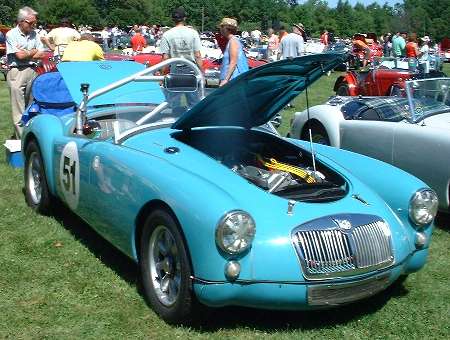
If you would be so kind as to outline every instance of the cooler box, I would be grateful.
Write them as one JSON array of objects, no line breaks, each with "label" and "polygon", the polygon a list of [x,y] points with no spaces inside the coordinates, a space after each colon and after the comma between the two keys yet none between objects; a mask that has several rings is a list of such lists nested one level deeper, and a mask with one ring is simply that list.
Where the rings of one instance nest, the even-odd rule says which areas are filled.
[{"label": "cooler box", "polygon": [[4,144],[6,153],[6,160],[10,166],[17,168],[23,168],[24,164],[23,156],[21,150],[21,141],[19,140],[7,140]]}]

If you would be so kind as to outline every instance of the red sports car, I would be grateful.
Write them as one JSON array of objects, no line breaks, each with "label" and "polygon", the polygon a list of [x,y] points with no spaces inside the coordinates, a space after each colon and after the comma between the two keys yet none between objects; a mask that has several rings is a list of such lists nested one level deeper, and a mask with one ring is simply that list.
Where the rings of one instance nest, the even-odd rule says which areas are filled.
[{"label": "red sports car", "polygon": [[433,77],[441,77],[446,75],[439,71],[433,71],[427,74],[409,71],[407,61],[399,60],[392,58],[384,58],[375,62],[370,71],[361,72],[357,72],[353,70],[347,72],[344,76],[340,76],[335,82],[334,89],[337,95],[346,96],[381,96],[400,95],[404,88],[404,81],[410,79],[417,79]]}]

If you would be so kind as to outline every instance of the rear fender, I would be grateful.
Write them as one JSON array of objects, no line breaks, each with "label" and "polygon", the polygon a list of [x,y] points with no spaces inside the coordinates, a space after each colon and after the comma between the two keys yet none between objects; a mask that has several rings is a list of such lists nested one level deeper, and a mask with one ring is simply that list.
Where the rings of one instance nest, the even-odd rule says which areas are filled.
[{"label": "rear fender", "polygon": [[22,150],[24,152],[29,142],[34,139],[36,140],[40,149],[44,162],[44,166],[48,185],[50,192],[54,195],[56,195],[56,189],[53,168],[54,155],[53,150],[54,141],[55,137],[63,135],[63,126],[61,120],[55,116],[46,114],[42,114],[33,118],[25,128],[22,139]]}]

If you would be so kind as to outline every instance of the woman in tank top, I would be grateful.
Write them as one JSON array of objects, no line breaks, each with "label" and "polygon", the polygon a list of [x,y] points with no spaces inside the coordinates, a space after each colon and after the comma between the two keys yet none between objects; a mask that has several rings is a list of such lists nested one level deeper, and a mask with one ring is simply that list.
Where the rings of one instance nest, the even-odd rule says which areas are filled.
[{"label": "woman in tank top", "polygon": [[227,41],[227,44],[223,56],[220,75],[220,86],[224,86],[227,82],[248,70],[248,63],[241,43],[235,35],[237,31],[237,20],[230,18],[223,18],[220,24],[220,31]]}]

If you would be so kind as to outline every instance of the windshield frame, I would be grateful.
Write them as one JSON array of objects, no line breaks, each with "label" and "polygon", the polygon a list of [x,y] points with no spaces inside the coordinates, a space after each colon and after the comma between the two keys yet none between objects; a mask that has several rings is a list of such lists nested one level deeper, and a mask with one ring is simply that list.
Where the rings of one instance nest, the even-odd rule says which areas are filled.
[{"label": "windshield frame", "polygon": [[[420,84],[428,84],[434,82],[438,83],[444,81],[448,83],[445,89],[441,89],[441,93],[443,93],[442,91],[446,90],[446,94],[444,96],[447,102],[450,101],[450,78],[444,77],[439,77],[437,78],[418,79],[410,80],[405,82],[405,90],[408,101],[409,110],[412,118],[411,119],[412,123],[416,123],[428,117],[446,112],[450,112],[450,106],[443,103],[441,108],[432,109],[430,105],[430,110],[424,110],[422,109],[427,106],[418,106],[417,103],[419,101],[424,102],[420,99],[431,99],[428,97],[420,97],[418,98],[414,97],[414,93],[416,93],[417,89]],[[439,89],[434,90],[430,89],[429,91],[437,92]],[[436,103],[440,103],[436,97]]]},{"label": "windshield frame", "polygon": [[[89,94],[86,89],[83,93],[83,98],[78,106],[76,114],[76,126],[75,133],[79,135],[83,135],[83,123],[92,116],[88,113],[88,109],[93,109],[87,104],[94,99],[132,82],[161,82],[165,83],[166,76],[153,74],[157,71],[160,71],[175,64],[182,64],[186,65],[193,70],[194,74],[197,79],[198,87],[200,98],[204,98],[204,77],[202,73],[194,63],[184,58],[172,58],[163,61],[153,66],[147,68],[129,76],[114,82]],[[127,130],[121,132],[118,130],[114,134],[114,141],[116,142],[126,136],[128,132]],[[146,114],[146,116],[152,114],[155,110],[159,110],[157,113],[161,111],[161,105],[166,103],[163,108],[167,107],[167,101],[164,101],[151,111]],[[141,121],[137,128],[132,129],[134,134],[138,131],[141,126],[144,130],[150,124],[143,124],[145,121]],[[99,111],[97,117],[101,117],[102,114]]]}]

